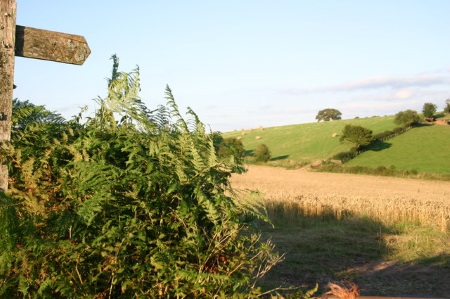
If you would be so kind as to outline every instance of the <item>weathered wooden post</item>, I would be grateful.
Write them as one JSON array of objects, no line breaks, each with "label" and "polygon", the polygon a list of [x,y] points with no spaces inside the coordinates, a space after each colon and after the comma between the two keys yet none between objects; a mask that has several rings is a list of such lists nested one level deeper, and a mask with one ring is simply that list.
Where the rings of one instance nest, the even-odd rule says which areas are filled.
[{"label": "weathered wooden post", "polygon": [[[14,78],[14,60],[15,52],[14,47],[15,43],[16,11],[16,0],[0,0],[0,73],[0,142],[9,141],[10,139],[11,127],[11,118]],[[0,163],[0,192],[6,190],[8,186],[8,175],[7,168],[3,160]]]},{"label": "weathered wooden post", "polygon": [[[16,25],[16,13],[17,7],[16,0],[0,0],[0,143],[10,140],[12,104],[14,84],[14,60],[15,56],[39,59],[81,65],[86,60],[90,53],[90,50],[84,37],[81,36],[27,27]],[[4,161],[0,161],[0,191],[6,191],[8,187],[8,173]]]}]

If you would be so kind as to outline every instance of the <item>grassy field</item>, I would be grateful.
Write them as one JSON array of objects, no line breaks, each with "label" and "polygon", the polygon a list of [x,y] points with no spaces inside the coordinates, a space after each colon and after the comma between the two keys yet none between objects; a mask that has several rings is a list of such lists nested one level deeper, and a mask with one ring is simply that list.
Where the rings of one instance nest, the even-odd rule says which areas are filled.
[{"label": "grassy field", "polygon": [[[421,177],[449,175],[450,126],[436,125],[423,125],[387,141],[377,150],[369,150],[344,165],[367,167],[377,169],[383,166],[387,169],[412,170],[415,179],[406,179],[397,177],[309,172],[304,168],[296,170],[250,165],[248,174],[233,176],[232,183],[234,188],[260,191],[269,216],[274,226],[262,225],[262,237],[271,239],[281,253],[285,253],[285,261],[274,267],[262,283],[265,288],[302,284],[306,288],[313,288],[316,282],[322,287],[331,281],[354,281],[362,290],[362,295],[385,296],[440,297],[450,298],[448,279],[450,275],[450,185],[448,181],[420,180]],[[373,130],[374,134],[395,128],[393,117],[374,117],[370,118],[306,124],[269,128],[258,128],[225,133],[224,137],[240,138],[249,153],[260,143],[266,144],[272,152],[272,159],[266,165],[277,166],[298,166],[318,160],[325,160],[340,152],[349,150],[351,145],[339,143],[339,135],[346,124],[359,125]]]},{"label": "grassy field", "polygon": [[330,281],[353,280],[362,290],[362,295],[389,296],[450,297],[448,282],[450,275],[450,187],[449,182],[412,180],[407,179],[311,172],[259,166],[250,166],[247,174],[232,176],[232,184],[234,188],[260,191],[273,226],[262,225],[263,238],[271,238],[281,253],[285,253],[285,261],[274,267],[262,284],[267,288],[300,284],[310,289],[317,282],[321,288]]},{"label": "grassy field", "polygon": [[[224,137],[239,138],[250,156],[258,144],[264,143],[270,148],[272,158],[267,164],[273,166],[282,166],[288,168],[297,168],[319,160],[327,160],[337,153],[350,150],[351,145],[347,143],[341,144],[338,137],[345,125],[349,124],[362,126],[371,129],[375,134],[398,127],[391,116],[334,121],[265,128],[257,128],[224,133]],[[450,126],[440,125],[424,125],[412,129],[401,135],[386,141],[372,150],[367,151],[343,165],[348,166],[361,166],[375,169],[381,166],[400,171],[413,171],[411,173],[445,175],[450,173],[450,168],[448,162],[448,155],[450,148]]]},{"label": "grassy field", "polygon": [[424,126],[410,130],[403,134],[386,142],[386,148],[380,151],[374,151],[370,150],[363,153],[347,163],[345,165],[354,166],[362,166],[374,168],[381,166],[390,167],[392,164],[396,169],[403,170],[415,170],[421,173],[431,173],[446,174],[450,173],[450,126],[435,125],[431,126]]},{"label": "grassy field", "polygon": [[[387,117],[376,117],[315,123],[265,128],[242,129],[231,132],[224,133],[223,136],[228,137],[240,138],[247,150],[253,151],[257,145],[263,143],[267,145],[271,151],[272,157],[272,161],[289,160],[301,163],[309,163],[319,159],[326,159],[339,152],[347,150],[351,147],[349,144],[341,144],[339,141],[339,135],[347,124],[359,125],[370,129],[377,133],[397,127],[393,122],[394,116]],[[332,137],[334,133],[337,137]]]}]

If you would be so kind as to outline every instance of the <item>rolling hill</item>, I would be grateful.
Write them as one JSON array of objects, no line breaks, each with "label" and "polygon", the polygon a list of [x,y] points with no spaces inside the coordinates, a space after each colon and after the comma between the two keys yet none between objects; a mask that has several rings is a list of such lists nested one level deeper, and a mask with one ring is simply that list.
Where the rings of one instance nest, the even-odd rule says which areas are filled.
[{"label": "rolling hill", "polygon": [[[375,134],[398,127],[394,122],[394,116],[385,116],[383,117],[375,117],[293,125],[265,128],[255,128],[224,133],[223,137],[240,138],[249,154],[252,153],[258,144],[264,143],[269,147],[272,157],[270,164],[290,165],[289,163],[307,164],[317,160],[325,160],[340,152],[349,150],[352,145],[339,143],[339,137],[345,125],[349,124],[362,126],[371,129]],[[368,150],[345,165],[373,167],[383,166],[388,167],[394,167],[399,170],[414,170],[421,172],[444,174],[450,173],[450,126],[432,125],[415,128],[386,142],[383,150],[374,151]]]},{"label": "rolling hill", "polygon": [[374,168],[381,166],[389,167],[393,166],[399,170],[415,170],[421,173],[450,174],[450,126],[438,125],[431,125],[418,127],[408,131],[401,135],[386,142],[387,148],[380,151],[368,150],[347,163],[345,165],[354,166],[362,166]]}]

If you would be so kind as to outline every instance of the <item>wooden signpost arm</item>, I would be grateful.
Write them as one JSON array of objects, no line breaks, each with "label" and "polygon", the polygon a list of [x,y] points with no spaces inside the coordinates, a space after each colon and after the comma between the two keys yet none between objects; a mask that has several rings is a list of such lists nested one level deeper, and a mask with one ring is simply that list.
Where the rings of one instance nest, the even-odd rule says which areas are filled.
[{"label": "wooden signpost arm", "polygon": [[66,63],[80,65],[84,63],[84,62],[91,52],[85,39],[83,36],[63,33],[58,32],[27,27],[16,25],[15,55],[21,57],[32,58]]},{"label": "wooden signpost arm", "polygon": [[[84,37],[82,36],[21,26],[16,26],[16,13],[17,7],[16,0],[0,0],[0,144],[11,139],[11,122],[12,104],[14,84],[14,60],[15,56],[53,61],[79,65],[83,64],[91,52]],[[5,164],[4,157],[0,157],[0,192],[5,192],[8,188],[8,175],[7,168]]]},{"label": "wooden signpost arm", "polygon": [[[16,0],[1,0],[0,3],[0,143],[4,141],[10,141],[11,125],[11,118],[14,78],[14,60],[15,52],[14,48],[15,42],[16,18]],[[0,162],[0,191],[5,191],[8,187],[8,175],[7,168],[2,158]]]}]

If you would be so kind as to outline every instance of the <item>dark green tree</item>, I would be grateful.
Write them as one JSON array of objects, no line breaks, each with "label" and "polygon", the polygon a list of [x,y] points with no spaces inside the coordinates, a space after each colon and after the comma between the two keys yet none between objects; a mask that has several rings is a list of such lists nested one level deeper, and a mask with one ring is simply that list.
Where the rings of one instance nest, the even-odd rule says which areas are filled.
[{"label": "dark green tree", "polygon": [[362,127],[363,126],[346,125],[344,128],[340,137],[340,142],[348,142],[354,145],[357,149],[361,147],[362,146],[366,146],[370,144],[373,140],[372,130]]},{"label": "dark green tree", "polygon": [[320,110],[316,116],[316,118],[318,122],[322,121],[339,120],[341,119],[342,114],[339,110],[331,108],[327,108],[327,109]]},{"label": "dark green tree", "polygon": [[259,144],[256,148],[254,153],[255,157],[255,160],[259,162],[266,162],[270,160],[271,156],[270,150],[269,149],[267,145],[263,144]]},{"label": "dark green tree", "polygon": [[245,153],[245,149],[243,145],[242,141],[235,138],[224,138],[223,141],[220,146],[219,149],[218,153],[219,157],[226,159],[232,156],[236,159],[240,160],[244,157]]},{"label": "dark green tree", "polygon": [[422,111],[425,118],[433,118],[437,110],[437,106],[435,104],[431,103],[425,103],[423,106],[423,107]]},{"label": "dark green tree", "polygon": [[447,99],[446,102],[444,109],[445,114],[446,113],[449,113],[450,115],[450,99]]},{"label": "dark green tree", "polygon": [[395,117],[394,122],[399,125],[407,126],[410,127],[419,123],[421,119],[419,115],[416,111],[412,110],[407,110],[399,112],[395,115]]}]

